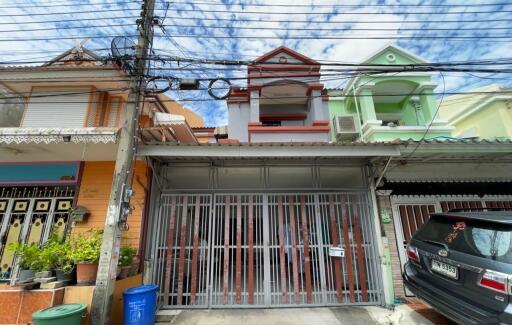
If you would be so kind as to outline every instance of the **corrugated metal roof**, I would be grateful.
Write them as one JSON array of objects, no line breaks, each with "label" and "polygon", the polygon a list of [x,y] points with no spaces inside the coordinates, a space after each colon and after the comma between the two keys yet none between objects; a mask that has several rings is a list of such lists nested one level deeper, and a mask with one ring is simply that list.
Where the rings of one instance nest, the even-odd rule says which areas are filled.
[{"label": "corrugated metal roof", "polygon": [[[357,146],[366,147],[376,146],[374,147],[383,146],[395,146],[399,144],[395,142],[355,142],[339,143],[317,142],[291,142],[269,143],[250,143],[230,142],[225,143],[195,143],[191,144],[177,143],[166,143],[161,145],[176,146],[183,146],[181,147],[190,146],[217,147],[221,146],[232,147],[283,147],[287,146],[296,147],[351,147]],[[162,144],[157,142],[151,144],[157,145]]]},{"label": "corrugated metal roof", "polygon": [[492,139],[472,138],[459,138],[443,137],[439,137],[441,138],[425,139],[420,141],[412,139],[405,140],[401,140],[400,144],[404,145],[413,144],[473,144],[512,144],[512,138],[496,138]]}]

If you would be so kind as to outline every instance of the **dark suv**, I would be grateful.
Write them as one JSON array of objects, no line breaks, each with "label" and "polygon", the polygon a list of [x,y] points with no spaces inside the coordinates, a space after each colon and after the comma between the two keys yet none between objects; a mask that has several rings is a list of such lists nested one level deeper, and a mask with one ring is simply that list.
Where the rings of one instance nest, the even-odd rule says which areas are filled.
[{"label": "dark suv", "polygon": [[459,324],[512,324],[512,306],[511,302],[512,288],[512,212],[496,211],[450,212],[440,214],[433,214],[430,219],[412,238],[407,249],[408,262],[404,266],[403,278],[408,289],[435,309]]}]

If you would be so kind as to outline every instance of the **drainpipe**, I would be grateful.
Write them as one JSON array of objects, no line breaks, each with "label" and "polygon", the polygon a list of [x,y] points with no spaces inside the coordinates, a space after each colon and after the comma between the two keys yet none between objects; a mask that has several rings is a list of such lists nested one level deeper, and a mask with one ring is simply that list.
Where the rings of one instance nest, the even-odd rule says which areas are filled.
[{"label": "drainpipe", "polygon": [[146,173],[147,180],[146,184],[146,188],[144,190],[145,194],[144,203],[144,207],[140,234],[139,245],[139,271],[144,274],[144,262],[146,257],[147,233],[150,220],[150,209],[151,195],[153,174],[149,164],[145,167],[147,168]]},{"label": "drainpipe", "polygon": [[[354,86],[357,79],[356,79],[352,85],[353,96],[355,103],[357,116],[359,121],[360,117],[360,114],[358,102],[356,95],[355,86]],[[361,141],[363,141],[362,127],[360,124],[359,131],[359,136]]]},{"label": "drainpipe", "polygon": [[390,156],[386,164],[379,177],[375,183],[375,188],[378,188],[382,179],[384,176],[387,170],[392,159]]}]

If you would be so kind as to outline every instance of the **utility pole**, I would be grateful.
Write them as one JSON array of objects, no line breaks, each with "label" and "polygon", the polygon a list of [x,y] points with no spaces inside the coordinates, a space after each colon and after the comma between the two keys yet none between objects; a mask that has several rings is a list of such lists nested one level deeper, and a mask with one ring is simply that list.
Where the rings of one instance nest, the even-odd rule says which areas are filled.
[{"label": "utility pole", "polygon": [[150,45],[153,39],[154,10],[155,0],[144,0],[142,7],[141,18],[139,22],[139,35],[135,58],[134,71],[134,78],[132,82],[132,88],[128,98],[124,119],[120,134],[112,185],[103,237],[95,290],[93,296],[90,324],[95,325],[105,325],[109,324],[113,294],[115,283],[121,237],[122,225],[131,211],[130,202],[133,193],[130,187],[132,174],[132,165],[135,158],[136,132],[138,125],[139,114],[142,109],[142,101],[145,90],[145,78]]}]

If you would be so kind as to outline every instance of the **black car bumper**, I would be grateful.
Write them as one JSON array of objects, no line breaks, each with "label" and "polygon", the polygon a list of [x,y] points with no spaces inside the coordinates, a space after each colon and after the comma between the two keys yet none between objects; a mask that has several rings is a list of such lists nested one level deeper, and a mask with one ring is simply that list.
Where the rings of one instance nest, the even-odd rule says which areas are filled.
[{"label": "black car bumper", "polygon": [[457,298],[419,278],[414,268],[410,263],[405,263],[403,275],[404,282],[408,289],[418,297],[426,302],[436,310],[457,323],[462,324],[510,324],[512,319],[512,315],[507,313],[503,313],[499,315],[492,314],[475,306]]}]

